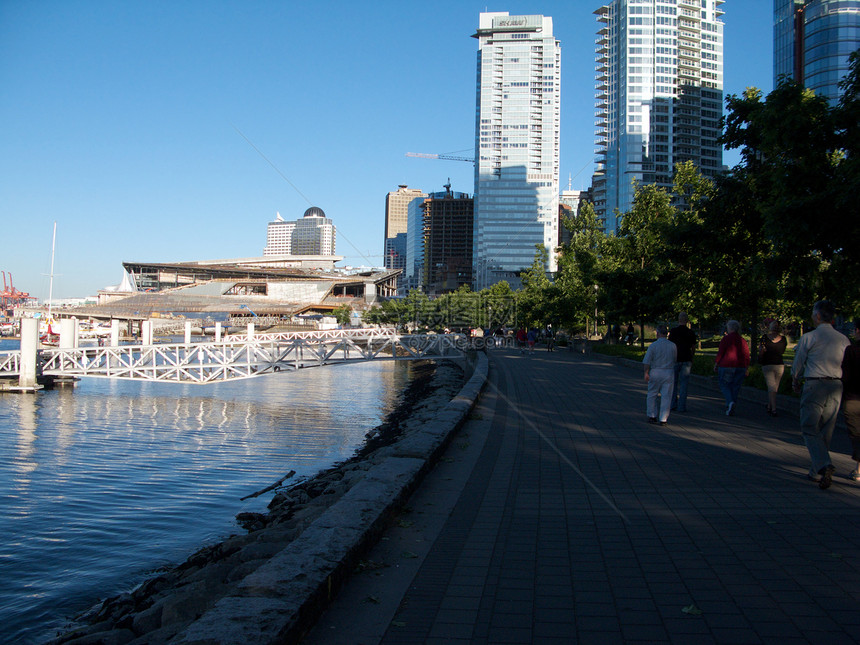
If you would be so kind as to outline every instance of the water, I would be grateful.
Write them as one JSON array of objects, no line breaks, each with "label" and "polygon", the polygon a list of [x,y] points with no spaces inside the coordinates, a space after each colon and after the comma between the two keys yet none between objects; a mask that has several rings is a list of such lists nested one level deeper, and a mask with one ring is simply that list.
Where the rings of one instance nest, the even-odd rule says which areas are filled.
[{"label": "water", "polygon": [[[0,642],[39,643],[55,635],[71,615],[89,608],[96,600],[129,590],[157,567],[179,563],[201,546],[241,531],[233,518],[241,511],[264,511],[272,493],[242,503],[240,498],[274,483],[292,469],[302,478],[352,456],[370,430],[393,408],[410,378],[407,363],[380,362],[310,369],[209,386],[84,379],[75,388],[30,394],[0,394]],[[6,340],[0,350],[12,349]]]}]

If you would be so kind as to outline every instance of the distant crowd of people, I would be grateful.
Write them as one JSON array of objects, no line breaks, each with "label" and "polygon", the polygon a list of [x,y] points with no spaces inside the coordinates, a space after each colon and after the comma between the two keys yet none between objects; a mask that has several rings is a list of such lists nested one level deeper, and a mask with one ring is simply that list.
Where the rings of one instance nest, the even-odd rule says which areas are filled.
[{"label": "distant crowd of people", "polygon": [[[852,458],[857,464],[848,477],[860,482],[860,321],[854,321],[855,344],[833,327],[835,308],[832,302],[824,300],[815,303],[811,314],[815,329],[803,335],[796,348],[791,370],[793,387],[800,395],[800,420],[801,432],[811,460],[808,476],[823,489],[831,487],[834,470],[829,451],[839,409],[841,404],[852,444]],[[649,423],[667,425],[670,410],[686,411],[687,389],[697,337],[689,327],[687,314],[681,313],[676,327],[669,330],[666,325],[657,325],[657,341],[650,344],[643,360],[645,381],[647,385],[646,410]],[[741,387],[749,371],[751,355],[748,343],[741,335],[739,321],[729,320],[717,351],[714,367],[726,404],[725,415],[735,415]],[[767,413],[777,417],[777,393],[785,368],[783,357],[787,347],[787,341],[778,322],[774,321],[769,326],[758,348],[758,359],[767,388]]]}]

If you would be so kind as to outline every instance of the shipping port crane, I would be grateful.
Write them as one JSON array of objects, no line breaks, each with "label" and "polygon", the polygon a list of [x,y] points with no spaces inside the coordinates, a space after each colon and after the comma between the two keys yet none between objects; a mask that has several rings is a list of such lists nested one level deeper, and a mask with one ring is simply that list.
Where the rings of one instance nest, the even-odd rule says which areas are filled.
[{"label": "shipping port crane", "polygon": [[[27,292],[23,292],[15,288],[12,280],[12,276],[11,272],[2,271],[3,281],[3,290],[0,294],[0,306],[5,309],[13,307],[20,304],[26,304],[28,300],[36,299]],[[6,277],[7,272],[9,280],[7,285]]]}]

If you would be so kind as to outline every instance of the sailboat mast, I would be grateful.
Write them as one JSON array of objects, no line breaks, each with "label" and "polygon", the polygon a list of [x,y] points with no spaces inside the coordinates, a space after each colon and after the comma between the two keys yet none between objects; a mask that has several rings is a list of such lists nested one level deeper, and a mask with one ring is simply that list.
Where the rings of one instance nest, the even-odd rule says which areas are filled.
[{"label": "sailboat mast", "polygon": [[51,256],[51,263],[49,289],[48,310],[48,319],[50,322],[52,315],[52,299],[53,289],[54,267],[55,246],[56,240],[56,236],[57,222],[55,221],[53,225],[52,251]]}]

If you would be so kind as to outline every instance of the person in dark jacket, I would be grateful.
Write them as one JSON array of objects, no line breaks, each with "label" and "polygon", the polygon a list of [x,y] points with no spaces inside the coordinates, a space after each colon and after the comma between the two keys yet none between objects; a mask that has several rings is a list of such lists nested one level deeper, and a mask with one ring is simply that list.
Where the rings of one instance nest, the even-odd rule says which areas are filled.
[{"label": "person in dark jacket", "polygon": [[688,315],[684,312],[680,312],[678,319],[678,325],[670,330],[667,338],[677,346],[677,358],[674,368],[674,381],[672,410],[680,412],[686,412],[686,407],[688,384],[692,366],[693,356],[698,340],[696,335],[688,326]]}]

